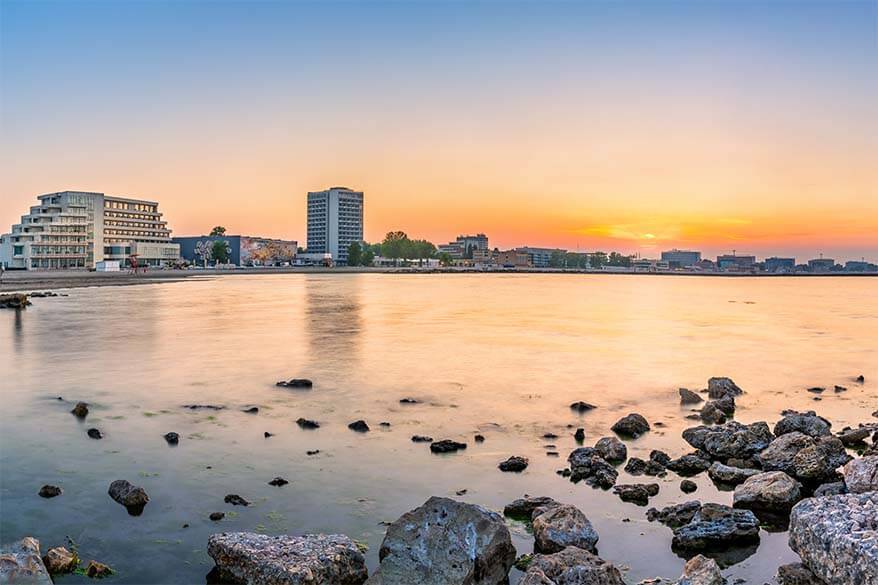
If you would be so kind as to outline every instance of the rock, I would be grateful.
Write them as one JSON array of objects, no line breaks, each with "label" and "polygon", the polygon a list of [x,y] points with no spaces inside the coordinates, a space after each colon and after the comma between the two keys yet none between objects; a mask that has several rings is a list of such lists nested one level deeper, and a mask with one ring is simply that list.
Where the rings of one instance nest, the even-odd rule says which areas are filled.
[{"label": "rock", "polygon": [[711,427],[700,426],[683,430],[682,437],[695,448],[705,452],[714,459],[725,460],[729,458],[745,458],[754,455],[767,447],[774,438],[766,422],[758,422],[748,425],[744,425],[735,421],[731,421],[721,425]]},{"label": "rock", "polygon": [[782,471],[770,471],[753,475],[734,489],[733,507],[752,510],[756,512],[768,512],[780,514],[788,512],[802,497],[802,488],[801,484]]},{"label": "rock", "polygon": [[865,383],[865,379],[863,375],[860,375],[856,377],[855,381],[861,384]]},{"label": "rock", "polygon": [[371,585],[494,585],[504,582],[517,555],[502,516],[478,506],[432,496],[425,504],[403,515],[389,526],[379,551],[380,566],[367,582]]},{"label": "rock", "polygon": [[725,585],[725,580],[716,561],[700,554],[692,558],[685,564],[682,576],[676,585]]},{"label": "rock", "polygon": [[288,381],[283,381],[277,382],[276,386],[295,388],[310,388],[313,386],[313,382],[309,379],[297,379],[295,378]]},{"label": "rock", "polygon": [[650,522],[657,521],[673,529],[687,524],[691,522],[695,515],[702,507],[701,502],[697,501],[689,501],[684,503],[668,506],[660,510],[651,507],[647,512],[647,518]]},{"label": "rock", "polygon": [[701,506],[700,510],[694,514],[690,522],[675,529],[673,533],[672,547],[682,550],[706,550],[750,543],[757,542],[759,538],[759,521],[751,511],[736,509],[720,504],[709,503]]},{"label": "rock", "polygon": [[626,437],[637,438],[650,430],[650,426],[646,419],[641,414],[633,413],[624,417],[615,423],[611,428],[615,432],[620,435]]},{"label": "rock", "polygon": [[558,504],[543,508],[537,508],[533,514],[533,531],[535,542],[535,548],[536,552],[549,553],[558,552],[569,546],[573,546],[594,552],[599,536],[583,512],[574,506],[567,504]]},{"label": "rock", "polygon": [[481,443],[485,441],[485,437],[484,436],[480,434],[476,434],[474,437],[474,441],[478,443]]},{"label": "rock", "polygon": [[578,401],[571,404],[570,407],[571,409],[581,413],[592,410],[596,408],[596,406],[582,401]]},{"label": "rock", "polygon": [[273,436],[274,436],[274,434],[266,431],[265,433],[264,431],[264,438],[269,438]]},{"label": "rock", "polygon": [[623,461],[627,458],[627,448],[625,444],[615,437],[605,437],[598,440],[594,447],[600,456],[610,463],[619,463]]},{"label": "rock", "polygon": [[633,475],[641,475],[645,474],[651,476],[664,476],[667,474],[664,466],[656,461],[652,460],[646,461],[636,457],[631,457],[623,470]]},{"label": "rock", "polygon": [[166,434],[165,433],[164,438],[169,445],[178,445],[180,437],[178,433],[174,432],[170,432]]},{"label": "rock", "polygon": [[364,557],[353,540],[344,535],[334,535],[272,536],[247,532],[231,532],[209,535],[207,552],[213,558],[220,573],[228,576],[228,580],[255,585],[282,585],[319,584],[358,585],[364,582],[368,575]]},{"label": "rock", "polygon": [[[388,428],[392,426],[390,422],[383,421],[379,423],[379,426],[383,427]],[[482,440],[484,440],[484,437],[482,437]],[[477,435],[477,437],[480,436],[482,435]]]},{"label": "rock", "polygon": [[575,547],[568,547],[561,551],[550,555],[538,554],[533,556],[523,577],[518,585],[625,585],[620,573],[615,566],[586,550]]},{"label": "rock", "polygon": [[708,468],[708,474],[711,479],[718,483],[730,485],[737,485],[742,483],[751,477],[760,473],[757,469],[742,468],[721,464],[723,463],[715,462]]},{"label": "rock", "polygon": [[183,405],[183,407],[191,410],[200,410],[204,409],[217,411],[220,410],[224,410],[226,406],[214,405],[190,404],[186,405]]},{"label": "rock", "polygon": [[348,428],[354,431],[359,432],[368,432],[370,429],[367,423],[363,420],[358,420],[348,424]]},{"label": "rock", "polygon": [[306,450],[306,455],[311,456],[318,455],[320,452],[319,448],[318,450]]},{"label": "rock", "polygon": [[773,440],[757,457],[763,469],[767,471],[782,471],[791,475],[795,475],[795,468],[794,461],[797,454],[802,450],[815,444],[815,439],[798,431],[790,431]]},{"label": "rock", "polygon": [[679,475],[684,476],[692,476],[707,470],[712,463],[698,452],[684,455],[669,462],[666,467],[670,470],[675,472]]},{"label": "rock", "polygon": [[774,430],[774,434],[779,437],[788,433],[797,432],[813,437],[824,436],[830,434],[831,423],[827,420],[819,416],[813,411],[802,413],[794,411],[785,412],[785,416],[775,424]]},{"label": "rock", "polygon": [[410,438],[412,442],[433,442],[433,438],[428,436],[420,435],[414,435]]},{"label": "rock", "polygon": [[108,489],[108,493],[113,500],[127,508],[129,514],[135,516],[140,515],[146,505],[149,501],[149,497],[143,488],[132,484],[126,480],[115,480],[110,485]]},{"label": "rock", "polygon": [[547,439],[554,439],[559,438],[557,434],[551,432],[547,432],[542,435],[542,438]]},{"label": "rock", "polygon": [[316,429],[320,427],[320,424],[316,421],[308,419],[303,418],[299,418],[296,422],[300,428],[305,429]]},{"label": "rock", "polygon": [[572,451],[568,457],[571,473],[571,480],[575,482],[582,480],[594,487],[609,489],[616,481],[618,474],[614,467],[602,458],[594,448],[582,447]]},{"label": "rock", "polygon": [[844,494],[848,492],[844,481],[838,481],[822,484],[814,490],[814,497],[823,497]]},{"label": "rock", "polygon": [[668,465],[671,461],[671,457],[666,453],[662,451],[658,450],[652,450],[650,453],[650,460],[655,462],[664,467]]},{"label": "rock", "polygon": [[239,505],[244,506],[249,506],[250,502],[246,500],[242,497],[236,494],[229,494],[224,497],[224,502],[230,504],[237,506]]},{"label": "rock", "polygon": [[845,447],[853,447],[862,446],[872,433],[872,429],[868,427],[860,427],[855,429],[851,429],[840,434],[838,438]]},{"label": "rock", "polygon": [[534,511],[538,508],[545,508],[560,505],[557,501],[550,497],[544,496],[534,497],[526,496],[523,498],[517,499],[504,507],[504,515],[512,518],[529,521],[531,520]]},{"label": "rock", "polygon": [[255,406],[251,407],[243,410],[242,412],[251,414],[255,414],[259,412],[259,408]]},{"label": "rock", "polygon": [[659,490],[659,485],[655,483],[650,484],[621,484],[613,487],[613,491],[619,496],[622,501],[633,503],[644,506],[648,503],[649,498],[658,494]]},{"label": "rock", "polygon": [[840,440],[835,437],[820,437],[815,440],[815,444],[798,452],[793,461],[795,477],[801,481],[812,483],[821,483],[837,477],[837,469],[851,460]]},{"label": "rock", "polygon": [[801,563],[794,563],[783,565],[778,568],[777,578],[780,585],[826,585],[822,580]]},{"label": "rock", "polygon": [[716,401],[708,401],[699,412],[699,418],[703,421],[709,424],[721,424],[727,421],[727,417],[724,411],[718,408]]},{"label": "rock", "polygon": [[692,391],[685,388],[679,388],[680,402],[682,404],[695,404],[703,402],[703,398],[698,394]]},{"label": "rock", "polygon": [[407,397],[399,400],[400,405],[401,404],[416,404],[420,403],[420,401],[414,398]]},{"label": "rock", "polygon": [[79,418],[84,418],[88,415],[89,411],[87,403],[83,402],[78,402],[70,412]]},{"label": "rock", "polygon": [[273,486],[280,487],[288,484],[290,482],[281,477],[276,477],[272,479],[272,480],[268,482],[268,484]]},{"label": "rock", "polygon": [[72,572],[76,569],[79,564],[79,559],[76,553],[72,553],[63,547],[56,547],[48,550],[42,560],[47,570],[51,575],[60,574],[64,574]]},{"label": "rock", "polygon": [[718,399],[723,398],[726,396],[737,396],[743,394],[743,390],[734,383],[733,380],[727,377],[713,377],[708,380],[708,396],[712,399]]},{"label": "rock", "polygon": [[822,387],[811,387],[807,389],[808,392],[813,393],[819,394],[824,392],[826,388]]},{"label": "rock", "polygon": [[687,494],[692,493],[696,491],[698,487],[696,483],[687,479],[683,479],[680,484],[680,489],[683,493]]},{"label": "rock", "polygon": [[801,558],[803,564],[819,578],[830,584],[853,584],[872,585],[878,582],[878,540],[875,536],[875,531],[878,526],[878,492],[873,492],[804,499],[793,508],[790,520],[789,545]]},{"label": "rock", "polygon": [[90,438],[94,439],[98,439],[98,440],[103,438],[103,434],[102,433],[99,429],[95,428],[91,428],[87,430],[87,434]]},{"label": "rock", "polygon": [[436,453],[444,453],[457,452],[455,451],[466,449],[467,447],[466,443],[457,442],[449,439],[446,439],[431,443],[430,448],[431,452]]},{"label": "rock", "polygon": [[214,512],[209,515],[209,519],[212,521],[218,521],[222,520],[225,516],[225,513],[221,512]]},{"label": "rock", "polygon": [[843,473],[846,486],[849,493],[854,494],[858,494],[878,490],[878,457],[874,455],[852,460],[845,465]]},{"label": "rock", "polygon": [[112,575],[114,571],[108,566],[91,559],[86,568],[86,575],[90,578],[95,578],[100,579]]},{"label": "rock", "polygon": [[524,471],[527,467],[529,462],[527,458],[516,456],[512,456],[500,463],[498,467],[501,471],[508,472],[519,472]]},{"label": "rock", "polygon": [[47,484],[41,487],[38,493],[39,496],[45,498],[53,498],[62,495],[63,489],[57,486]]},{"label": "rock", "polygon": [[847,388],[843,386],[837,385],[834,386],[834,391],[837,393],[846,392],[847,390]]},{"label": "rock", "polygon": [[23,309],[32,304],[28,297],[28,295],[20,293],[14,293],[10,294],[0,294],[0,308]]},{"label": "rock", "polygon": [[585,432],[583,428],[577,428],[574,434],[574,438],[577,442],[581,443],[584,441],[585,437]]},{"label": "rock", "polygon": [[32,537],[26,537],[16,542],[0,546],[0,583],[9,584],[23,583],[39,585],[52,585],[52,581],[40,556],[40,544],[38,540]]}]

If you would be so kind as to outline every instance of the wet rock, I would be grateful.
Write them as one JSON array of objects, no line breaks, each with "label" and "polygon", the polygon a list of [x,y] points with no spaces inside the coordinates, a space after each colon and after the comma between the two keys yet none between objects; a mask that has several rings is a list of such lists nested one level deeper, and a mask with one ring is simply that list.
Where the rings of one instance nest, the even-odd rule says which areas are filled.
[{"label": "wet rock", "polygon": [[870,436],[873,429],[866,426],[848,430],[841,433],[838,437],[842,444],[848,447],[853,447],[862,446]]},{"label": "wet rock", "polygon": [[858,494],[878,490],[878,456],[869,456],[859,459],[855,459],[846,464],[843,471],[844,479],[848,492],[854,494]]},{"label": "wet rock", "polygon": [[209,519],[216,522],[221,520],[225,517],[225,513],[221,512],[214,512],[209,515]]},{"label": "wet rock", "polygon": [[783,565],[778,568],[777,579],[780,585],[827,585],[820,579],[802,563],[793,563],[791,564]]},{"label": "wet rock", "polygon": [[99,429],[95,428],[91,428],[87,430],[87,434],[90,438],[94,439],[98,439],[98,440],[103,438],[103,434],[102,433]]},{"label": "wet rock", "polygon": [[624,417],[615,423],[611,428],[615,432],[620,435],[626,437],[637,438],[650,430],[650,426],[646,419],[641,415],[637,413],[633,413]]},{"label": "wet rock", "polygon": [[97,579],[103,578],[112,575],[114,571],[109,566],[91,559],[88,564],[85,571],[86,575],[90,578]]},{"label": "wet rock", "polygon": [[259,412],[259,408],[255,406],[251,407],[243,410],[242,412],[251,414],[255,414]]},{"label": "wet rock", "polygon": [[766,422],[758,422],[748,425],[744,425],[735,421],[731,421],[714,427],[700,426],[687,429],[682,432],[683,439],[695,448],[705,452],[714,459],[725,460],[729,458],[746,458],[756,454],[767,447],[774,438]]},{"label": "wet rock", "polygon": [[827,437],[815,438],[815,444],[798,452],[793,460],[795,477],[801,481],[812,483],[820,483],[837,478],[836,470],[851,460],[840,440],[834,437]]},{"label": "wet rock", "polygon": [[412,442],[433,442],[433,438],[428,436],[420,435],[414,435],[410,438]]},{"label": "wet rock", "polygon": [[669,462],[666,467],[670,470],[682,476],[694,476],[710,468],[711,462],[700,453],[691,453],[682,456]]},{"label": "wet rock", "polygon": [[711,424],[721,424],[727,421],[727,416],[725,412],[718,408],[717,401],[708,401],[699,412],[699,418],[706,423]]},{"label": "wet rock", "polygon": [[686,388],[679,388],[680,402],[682,404],[695,404],[703,402],[703,398],[698,394]]},{"label": "wet rock", "polygon": [[690,480],[685,479],[680,482],[680,488],[682,492],[687,494],[692,493],[696,491],[698,487],[696,483]]},{"label": "wet rock", "polygon": [[583,512],[574,506],[567,504],[557,504],[542,508],[537,508],[533,514],[533,531],[535,542],[535,548],[536,552],[549,553],[558,552],[569,546],[573,546],[594,552],[599,536]]},{"label": "wet rock", "polygon": [[595,409],[596,407],[595,405],[582,401],[578,401],[571,404],[570,408],[575,411],[581,413],[589,411]]},{"label": "wet rock", "polygon": [[224,410],[225,406],[206,404],[208,405],[198,404],[189,404],[187,405],[183,405],[183,407],[192,410],[216,410],[214,411]]},{"label": "wet rock", "polygon": [[274,434],[266,431],[265,433],[264,431],[264,438],[269,438],[273,436],[274,436]]},{"label": "wet rock", "polygon": [[445,439],[431,443],[430,448],[431,452],[436,453],[450,453],[466,449],[467,447],[466,443],[457,442],[449,439]]},{"label": "wet rock", "polygon": [[660,488],[658,484],[654,483],[650,484],[620,484],[613,487],[613,491],[619,496],[622,501],[644,506],[648,504],[649,498],[658,494]]},{"label": "wet rock", "polygon": [[797,432],[813,437],[824,436],[830,434],[831,423],[824,418],[819,416],[813,411],[808,411],[803,413],[795,411],[787,411],[782,419],[775,424],[774,430],[774,434],[779,437],[788,433]]},{"label": "wet rock", "polygon": [[825,388],[823,387],[811,387],[807,389],[808,392],[818,394],[825,392]]},{"label": "wet rock", "polygon": [[769,471],[754,475],[735,488],[733,502],[734,507],[752,510],[755,512],[786,513],[802,498],[802,487],[800,483],[782,471]]},{"label": "wet rock", "polygon": [[861,384],[865,383],[865,379],[863,375],[860,375],[856,377],[855,381]]},{"label": "wet rock", "polygon": [[399,400],[400,405],[401,404],[416,404],[420,403],[420,401],[414,398],[407,397]]},{"label": "wet rock", "polygon": [[664,467],[668,465],[671,461],[671,457],[666,453],[660,450],[652,450],[650,453],[650,460],[655,462]]},{"label": "wet rock", "polygon": [[534,511],[538,508],[547,508],[561,504],[550,497],[544,496],[532,497],[527,495],[523,498],[517,499],[504,507],[504,515],[516,519],[530,521]]},{"label": "wet rock", "polygon": [[647,518],[650,522],[657,521],[673,529],[690,523],[702,506],[701,502],[696,500],[668,506],[659,510],[655,508],[650,508],[647,512]]},{"label": "wet rock", "polygon": [[554,439],[558,438],[558,435],[554,433],[549,432],[542,434],[542,438],[547,439]]},{"label": "wet rock", "polygon": [[308,419],[303,418],[299,418],[296,422],[300,428],[305,429],[316,429],[320,427],[320,424],[316,421]]},{"label": "wet rock", "polygon": [[581,443],[584,441],[585,437],[585,432],[583,428],[577,428],[574,434],[574,438],[577,442]]},{"label": "wet rock", "polygon": [[709,558],[699,554],[692,558],[685,564],[682,576],[676,585],[725,585],[725,580],[723,577],[719,566],[715,560]]},{"label": "wet rock", "polygon": [[390,422],[384,421],[383,421],[379,423],[379,426],[386,428],[388,428],[392,426]]},{"label": "wet rock", "polygon": [[0,583],[25,583],[39,585],[52,585],[52,581],[40,556],[40,544],[38,540],[32,537],[26,537],[16,542],[0,546]]},{"label": "wet rock", "polygon": [[251,585],[286,585],[318,583],[345,585],[358,585],[364,582],[368,575],[364,557],[353,540],[344,535],[336,535],[272,536],[247,532],[230,532],[210,535],[206,552],[213,558],[220,573],[233,582],[242,582]]},{"label": "wet rock", "polygon": [[795,475],[795,467],[794,463],[796,455],[802,450],[815,445],[815,439],[799,431],[790,431],[779,436],[770,443],[757,457],[763,469],[767,471],[782,471],[791,475]]},{"label": "wet rock", "polygon": [[354,431],[359,432],[368,432],[370,429],[367,423],[363,420],[358,420],[348,424],[348,428]]},{"label": "wet rock", "polygon": [[474,437],[474,441],[478,443],[481,443],[485,441],[485,437],[484,436],[480,434],[476,434]]},{"label": "wet rock", "polygon": [[110,485],[108,489],[108,493],[113,500],[127,508],[129,514],[135,516],[140,515],[146,505],[149,501],[149,497],[143,488],[132,484],[126,480],[115,480]]},{"label": "wet rock", "polygon": [[743,483],[749,478],[760,473],[758,469],[743,468],[726,465],[715,461],[708,469],[708,474],[711,479],[718,483],[730,485],[737,485]]},{"label": "wet rock", "polygon": [[673,534],[672,545],[675,549],[686,550],[707,550],[757,542],[759,538],[759,521],[751,511],[736,509],[721,504],[710,503],[702,505],[700,510],[694,514],[690,522],[675,529]]},{"label": "wet rock", "polygon": [[875,531],[878,526],[878,492],[861,493],[806,499],[800,502],[793,508],[790,520],[789,545],[801,557],[802,563],[819,578],[829,584],[878,584],[878,541],[875,537]]},{"label": "wet rock", "polygon": [[627,448],[625,444],[615,437],[605,437],[598,440],[594,448],[605,460],[611,463],[619,463],[623,461],[627,458]]},{"label": "wet rock", "polygon": [[498,467],[501,471],[508,472],[519,472],[524,471],[527,467],[529,462],[527,458],[518,456],[512,456],[500,463]]},{"label": "wet rock", "polygon": [[305,455],[312,456],[316,455],[320,453],[320,450],[318,449],[316,450],[307,450]]},{"label": "wet rock", "polygon": [[299,388],[310,388],[313,386],[313,382],[309,379],[302,378],[300,379],[295,378],[288,381],[280,381],[276,383],[276,386],[282,387]]},{"label": "wet rock", "polygon": [[524,575],[518,585],[625,585],[618,569],[610,563],[588,551],[577,547],[568,547],[561,551],[550,555],[538,554],[533,556]]},{"label": "wet rock", "polygon": [[180,437],[178,433],[174,432],[169,432],[163,436],[166,441],[169,445],[178,445]]},{"label": "wet rock", "polygon": [[743,394],[743,390],[735,384],[731,378],[725,377],[713,377],[708,380],[708,396],[712,399],[719,399],[728,396],[737,396]]},{"label": "wet rock", "polygon": [[39,496],[45,498],[53,498],[62,495],[63,489],[57,486],[47,484],[41,487],[38,493]]},{"label": "wet rock", "polygon": [[631,457],[625,467],[625,471],[633,475],[641,475],[658,476],[662,477],[667,474],[664,466],[660,463],[651,459],[648,461],[635,457]]},{"label": "wet rock", "polygon": [[13,293],[11,294],[0,294],[0,308],[19,309],[23,309],[32,304],[28,297],[28,295],[19,293]]},{"label": "wet rock", "polygon": [[76,569],[79,564],[79,559],[76,554],[69,551],[64,547],[56,547],[48,550],[42,560],[47,570],[51,575],[71,573]]},{"label": "wet rock", "polygon": [[380,565],[367,582],[371,585],[494,585],[504,582],[517,555],[503,517],[479,506],[458,502],[447,498],[431,497],[425,504],[403,515],[389,526],[379,551]]},{"label": "wet rock", "polygon": [[814,489],[814,497],[823,497],[844,494],[848,492],[844,481],[838,481],[836,482],[825,483]]},{"label": "wet rock", "polygon": [[84,418],[88,415],[89,411],[87,403],[83,402],[78,402],[70,412],[79,418]]},{"label": "wet rock", "polygon": [[288,484],[290,482],[281,477],[276,477],[274,478],[268,482],[268,484],[273,486],[280,487]]},{"label": "wet rock", "polygon": [[572,451],[568,457],[571,473],[571,480],[575,482],[583,480],[591,486],[609,489],[616,481],[618,474],[614,467],[600,456],[594,448],[582,447]]},{"label": "wet rock", "polygon": [[224,502],[230,504],[237,506],[239,505],[244,506],[249,506],[250,502],[246,500],[242,497],[236,494],[229,494],[224,497]]},{"label": "wet rock", "polygon": [[834,386],[834,391],[837,393],[846,392],[847,390],[847,388],[843,386],[837,385]]}]

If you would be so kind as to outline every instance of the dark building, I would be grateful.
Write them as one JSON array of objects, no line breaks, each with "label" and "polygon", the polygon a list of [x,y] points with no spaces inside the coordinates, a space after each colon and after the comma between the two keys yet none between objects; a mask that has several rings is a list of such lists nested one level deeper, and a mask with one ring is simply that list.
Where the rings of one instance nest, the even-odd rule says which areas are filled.
[{"label": "dark building", "polygon": [[178,237],[173,238],[173,242],[180,244],[180,257],[192,263],[202,265],[212,263],[212,257],[204,258],[203,251],[211,248],[214,241],[223,241],[227,243],[229,254],[229,263],[239,266],[270,266],[291,263],[295,260],[297,252],[297,241],[273,239],[238,235],[225,235],[223,236],[200,236]]},{"label": "dark building", "polygon": [[795,258],[788,258],[773,257],[769,258],[766,258],[764,262],[766,272],[776,273],[779,272],[794,272],[796,267]]}]

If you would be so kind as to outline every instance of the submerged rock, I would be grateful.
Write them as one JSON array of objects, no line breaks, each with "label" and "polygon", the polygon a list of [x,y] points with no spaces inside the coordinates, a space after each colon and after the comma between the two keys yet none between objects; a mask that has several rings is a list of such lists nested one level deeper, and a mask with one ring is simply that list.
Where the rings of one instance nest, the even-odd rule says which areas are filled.
[{"label": "submerged rock", "polygon": [[76,569],[79,564],[79,559],[75,552],[70,552],[64,547],[56,547],[48,550],[42,560],[48,572],[53,575],[58,574],[64,574],[72,572]]},{"label": "submerged rock", "polygon": [[619,463],[623,461],[627,458],[627,448],[625,444],[615,437],[603,437],[597,441],[594,448],[605,460],[611,463]]},{"label": "submerged rock", "polygon": [[457,442],[449,439],[442,440],[431,443],[430,448],[431,452],[436,453],[444,453],[457,452],[455,451],[466,449],[467,447],[466,443]]},{"label": "submerged rock", "polygon": [[[844,466],[844,478],[848,492],[855,494],[868,492],[878,490],[878,456],[869,456],[859,459],[855,459],[851,461]],[[874,529],[878,530],[878,526]]]},{"label": "submerged rock", "polygon": [[88,577],[94,579],[100,579],[112,575],[114,571],[107,565],[91,559],[88,564],[85,571]]},{"label": "submerged rock", "polygon": [[615,566],[594,554],[584,549],[570,546],[554,554],[538,554],[533,556],[524,575],[518,585],[625,585],[620,573]]},{"label": "submerged rock", "polygon": [[406,397],[399,400],[400,405],[401,404],[416,404],[420,403],[420,401],[414,398]]},{"label": "submerged rock", "polygon": [[367,423],[363,420],[358,420],[348,424],[348,428],[354,431],[359,432],[368,432],[370,429]]},{"label": "submerged rock", "polygon": [[57,486],[47,484],[41,487],[38,493],[39,496],[45,498],[53,498],[62,495],[63,489]]},{"label": "submerged rock", "polygon": [[115,480],[110,485],[108,489],[108,493],[113,500],[126,507],[130,515],[136,516],[141,514],[145,506],[149,501],[149,497],[143,488],[132,484],[126,480]]},{"label": "submerged rock", "polygon": [[680,526],[673,531],[672,547],[683,550],[707,550],[757,542],[759,538],[759,522],[756,516],[750,510],[739,510],[721,504],[709,503],[703,505],[694,515],[689,523]]},{"label": "submerged rock", "polygon": [[648,503],[649,498],[658,494],[660,488],[658,484],[653,483],[651,484],[621,484],[613,487],[613,491],[619,496],[622,501],[633,503],[644,506]]},{"label": "submerged rock", "polygon": [[440,497],[431,497],[425,504],[403,515],[389,526],[379,551],[380,566],[367,582],[371,585],[495,585],[505,581],[516,557],[510,534],[501,516],[478,506]]},{"label": "submerged rock", "polygon": [[543,496],[534,497],[526,496],[523,498],[517,499],[504,507],[504,515],[512,518],[530,521],[534,511],[538,508],[547,508],[561,504],[551,497]]},{"label": "submerged rock", "polygon": [[70,412],[79,418],[84,418],[88,415],[89,411],[87,403],[83,402],[78,402]]},{"label": "submerged rock", "polygon": [[699,554],[692,558],[685,564],[682,576],[676,585],[725,585],[725,580],[723,577],[719,566],[716,561]]},{"label": "submerged rock", "polygon": [[729,458],[738,458],[745,459],[759,452],[767,447],[774,438],[766,422],[757,422],[746,426],[733,420],[722,425],[714,426],[700,426],[687,429],[683,431],[682,436],[692,447],[705,452],[714,459],[725,460]]},{"label": "submerged rock", "polygon": [[878,541],[875,537],[875,532],[878,527],[878,492],[861,493],[806,499],[800,502],[793,508],[790,520],[789,537],[790,547],[801,557],[803,564],[818,577],[827,583],[872,585],[878,582]]},{"label": "submerged rock", "polygon": [[240,505],[245,507],[250,505],[250,502],[240,496],[236,494],[229,494],[224,497],[224,502],[230,504],[237,506]]},{"label": "submerged rock", "polygon": [[259,412],[259,408],[255,406],[254,406],[243,410],[242,412],[251,414],[255,414]]},{"label": "submerged rock", "polygon": [[508,472],[519,472],[524,471],[527,467],[529,462],[527,458],[518,456],[512,456],[500,463],[498,467],[501,471]]},{"label": "submerged rock", "polygon": [[209,515],[209,519],[216,522],[221,520],[225,517],[225,513],[223,512],[214,512]]},{"label": "submerged rock", "polygon": [[0,546],[0,583],[25,583],[37,585],[52,585],[52,581],[40,555],[40,544],[38,540],[32,537],[26,537],[16,542]]},{"label": "submerged rock", "polygon": [[574,438],[578,443],[582,443],[584,441],[585,437],[585,433],[584,428],[577,428],[574,434]]},{"label": "submerged rock", "polygon": [[166,434],[165,433],[164,438],[169,445],[178,445],[180,437],[178,433],[174,432],[170,432]]},{"label": "submerged rock", "polygon": [[303,418],[299,418],[296,422],[299,427],[303,429],[316,429],[320,427],[320,424],[316,421],[308,419]]},{"label": "submerged rock", "polygon": [[686,388],[679,388],[680,402],[682,404],[695,404],[703,402],[703,398],[698,394]]},{"label": "submerged rock", "polygon": [[533,513],[533,531],[535,542],[535,548],[536,552],[549,553],[558,552],[569,546],[573,546],[594,552],[599,538],[597,533],[588,519],[583,512],[574,506],[567,504],[557,504],[542,508],[537,508]]},{"label": "submerged rock", "polygon": [[766,512],[780,514],[788,512],[802,497],[802,488],[801,484],[782,471],[770,471],[753,475],[734,489],[733,507],[752,510],[756,512]]},{"label": "submerged rock", "polygon": [[99,440],[103,438],[103,434],[102,433],[99,429],[95,428],[91,428],[87,430],[87,434],[90,438]]},{"label": "submerged rock", "polygon": [[183,405],[183,407],[191,410],[201,410],[205,409],[218,411],[219,410],[223,410],[227,407],[221,405],[199,404],[190,404],[186,405]]},{"label": "submerged rock", "polygon": [[637,438],[650,430],[650,426],[647,420],[641,415],[637,413],[632,413],[617,421],[611,428],[615,432],[620,435],[626,437]]},{"label": "submerged rock", "polygon": [[310,388],[313,386],[313,382],[309,379],[304,378],[300,379],[295,378],[288,381],[280,381],[276,383],[276,386],[282,387],[299,388]]},{"label": "submerged rock", "polygon": [[595,405],[582,401],[578,401],[571,404],[570,407],[571,409],[581,413],[595,409],[596,407]]},{"label": "submerged rock", "polygon": [[276,477],[269,481],[268,484],[273,486],[280,487],[288,484],[290,482],[289,481],[281,477]]},{"label": "submerged rock", "polygon": [[353,540],[341,535],[272,536],[246,532],[212,534],[208,539],[207,553],[213,558],[220,573],[229,580],[255,585],[288,585],[318,583],[345,585],[358,585],[364,582],[368,575],[364,557]]},{"label": "submerged rock", "polygon": [[433,442],[433,438],[428,436],[422,435],[414,435],[410,438],[412,442]]}]

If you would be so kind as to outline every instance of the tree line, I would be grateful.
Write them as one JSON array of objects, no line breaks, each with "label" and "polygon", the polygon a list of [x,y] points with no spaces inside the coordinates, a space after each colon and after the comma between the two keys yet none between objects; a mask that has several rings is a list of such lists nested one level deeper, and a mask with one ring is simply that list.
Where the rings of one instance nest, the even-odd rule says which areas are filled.
[{"label": "tree line", "polygon": [[377,255],[397,261],[402,260],[417,260],[420,264],[424,260],[436,257],[437,249],[433,243],[422,239],[411,239],[404,231],[392,231],[387,233],[382,242],[373,244],[353,242],[348,249],[348,266],[370,266]]}]

